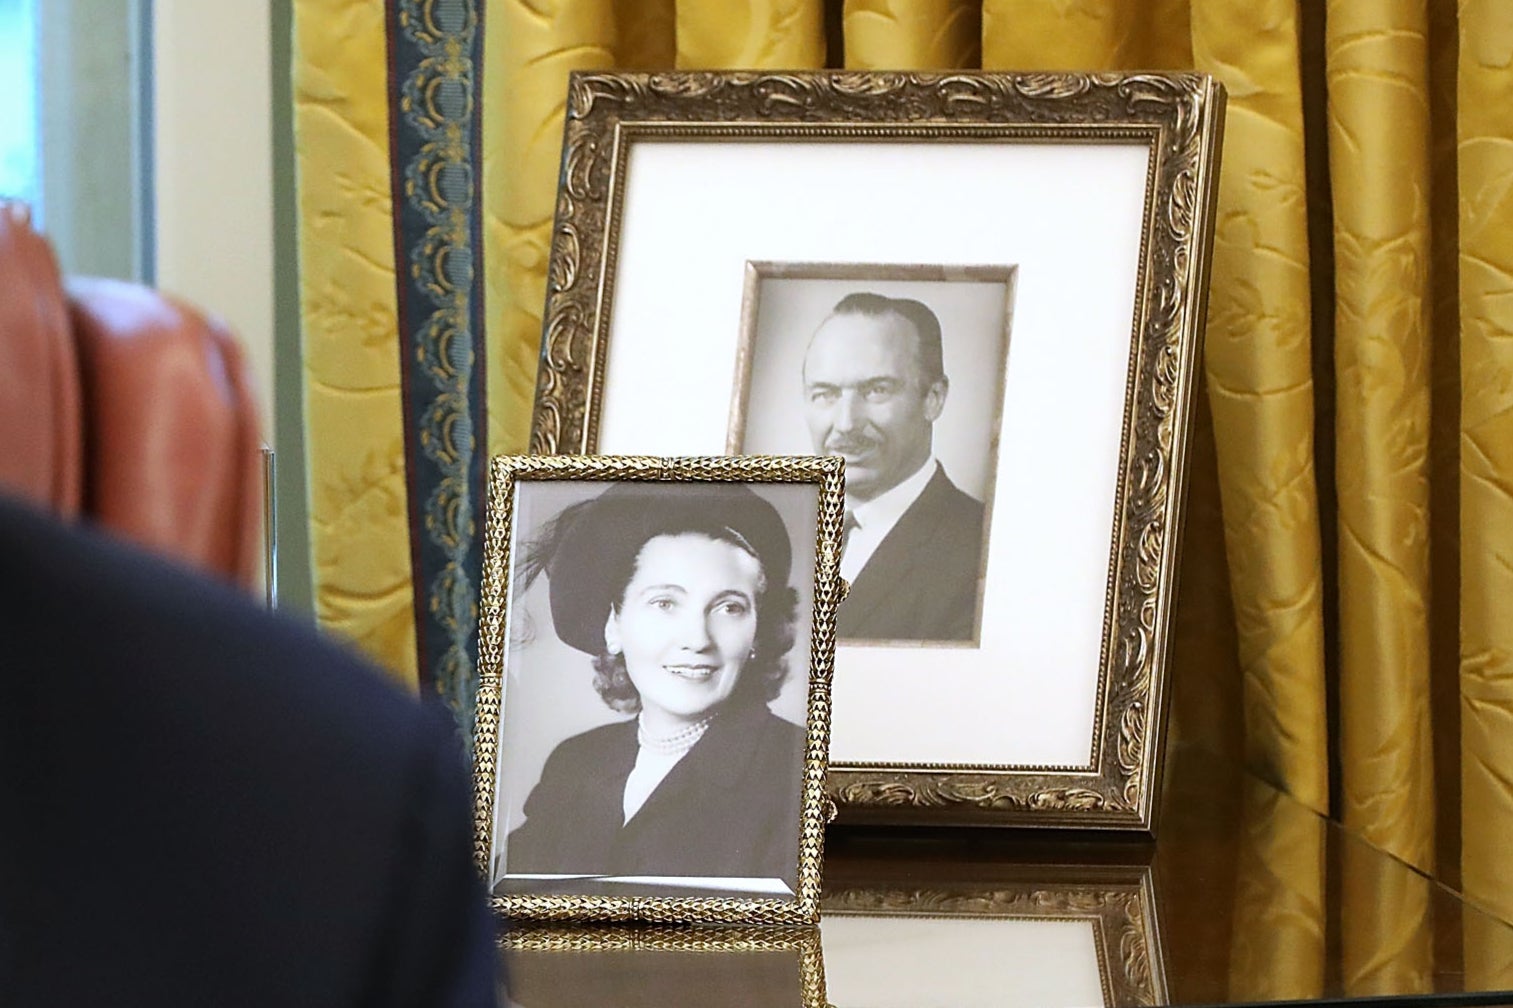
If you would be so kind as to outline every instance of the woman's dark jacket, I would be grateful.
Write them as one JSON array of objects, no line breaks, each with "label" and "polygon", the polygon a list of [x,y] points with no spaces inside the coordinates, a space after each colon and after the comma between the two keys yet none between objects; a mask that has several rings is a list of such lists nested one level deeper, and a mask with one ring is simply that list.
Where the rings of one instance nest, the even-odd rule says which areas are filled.
[{"label": "woman's dark jacket", "polygon": [[758,704],[724,710],[690,751],[669,772],[629,822],[623,824],[623,791],[637,754],[636,719],[603,726],[565,740],[552,753],[524,807],[526,822],[509,834],[505,855],[508,874],[547,874],[689,876],[781,879],[795,892],[805,740],[803,730]]}]

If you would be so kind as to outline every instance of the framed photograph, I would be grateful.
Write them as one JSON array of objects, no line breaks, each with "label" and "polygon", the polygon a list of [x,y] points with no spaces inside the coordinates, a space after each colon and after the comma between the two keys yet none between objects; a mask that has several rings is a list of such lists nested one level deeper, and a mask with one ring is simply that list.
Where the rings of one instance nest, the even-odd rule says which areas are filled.
[{"label": "framed photograph", "polygon": [[1027,825],[1153,831],[1168,691],[1166,668],[1185,483],[1189,423],[1201,339],[1223,104],[1223,89],[1204,74],[782,73],[575,74],[571,79],[532,441],[536,454],[824,454],[846,462],[840,574],[851,590],[839,612],[830,788],[844,822]]},{"label": "framed photograph", "polygon": [[481,621],[481,673],[475,746],[477,858],[498,910],[513,919],[804,924],[816,920],[824,823],[831,809],[824,792],[843,492],[840,459],[809,456],[752,458],[500,457],[492,460]]},{"label": "framed photograph", "polygon": [[[838,639],[852,646],[977,647],[981,635],[981,591],[1002,403],[1003,375],[1012,306],[1014,267],[881,264],[748,263],[743,304],[742,337],[727,449],[731,454],[778,454],[806,449],[846,459],[848,500],[859,498],[875,485],[908,490],[912,481],[928,490],[882,535],[884,521],[868,520],[899,491],[849,511],[857,525],[844,524],[841,574],[851,588],[838,616]],[[896,311],[913,312],[932,347],[930,371],[941,375],[940,413],[932,420],[899,412],[884,385],[896,372],[856,353],[889,325]],[[890,436],[912,421],[921,434],[911,455],[909,439]],[[911,591],[900,590],[899,577],[906,574],[917,579]],[[939,473],[923,464],[931,454],[940,462]],[[873,384],[850,392],[861,378]],[[802,376],[802,409],[795,408]]]},{"label": "framed photograph", "polygon": [[895,861],[880,865],[849,864],[826,880],[821,929],[828,995],[834,1003],[889,1008],[928,1004],[991,1008],[1104,1005],[1113,1008],[1167,1004],[1168,990],[1150,868],[1143,866],[1099,866],[976,864],[914,866],[903,871]]},{"label": "framed photograph", "polygon": [[622,1008],[660,1008],[693,1003],[710,1008],[827,1008],[819,932],[812,928],[583,928],[539,927],[511,930],[501,939],[502,975],[508,978],[508,997],[500,1003],[535,1008],[613,1004]]}]

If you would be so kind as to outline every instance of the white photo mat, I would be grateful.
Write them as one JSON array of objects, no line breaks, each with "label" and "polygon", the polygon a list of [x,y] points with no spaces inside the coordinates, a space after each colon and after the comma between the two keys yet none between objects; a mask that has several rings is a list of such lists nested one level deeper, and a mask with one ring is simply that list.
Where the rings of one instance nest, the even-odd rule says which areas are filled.
[{"label": "white photo mat", "polygon": [[1018,273],[987,565],[983,636],[979,649],[837,648],[832,765],[881,763],[1091,768],[1112,536],[1150,154],[1146,144],[682,142],[657,140],[630,146],[608,347],[598,450],[606,454],[709,454],[724,451],[739,348],[742,290],[748,260],[1017,265]]}]

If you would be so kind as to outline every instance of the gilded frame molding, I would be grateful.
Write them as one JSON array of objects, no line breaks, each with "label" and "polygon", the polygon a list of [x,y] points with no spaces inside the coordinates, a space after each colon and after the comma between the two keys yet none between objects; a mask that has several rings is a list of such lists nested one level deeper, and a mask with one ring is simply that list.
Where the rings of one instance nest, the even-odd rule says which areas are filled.
[{"label": "gilded frame molding", "polygon": [[843,821],[1044,826],[1154,832],[1168,695],[1167,666],[1186,477],[1188,435],[1202,336],[1224,102],[1222,86],[1201,73],[893,73],[806,72],[575,73],[570,80],[561,171],[531,443],[534,454],[593,453],[599,445],[629,151],[636,142],[657,140],[1048,143],[1060,145],[1139,144],[1150,152],[1122,423],[1089,762],[1023,764],[904,760],[833,763],[828,784]]},{"label": "gilded frame molding", "polygon": [[666,458],[618,456],[496,456],[491,462],[480,620],[480,674],[474,756],[474,855],[481,877],[490,879],[497,793],[497,772],[506,665],[506,638],[510,583],[512,529],[517,485],[534,481],[613,481],[618,482],[808,484],[816,489],[817,512],[813,515],[815,549],[807,691],[805,695],[806,731],[802,782],[798,850],[797,891],[793,899],[759,897],[541,894],[514,893],[490,898],[494,910],[513,920],[601,922],[640,921],[666,923],[811,925],[817,921],[825,825],[834,815],[834,806],[825,793],[829,736],[830,689],[833,669],[835,612],[845,587],[838,574],[838,548],[844,491],[841,460],[816,457],[751,457]]}]

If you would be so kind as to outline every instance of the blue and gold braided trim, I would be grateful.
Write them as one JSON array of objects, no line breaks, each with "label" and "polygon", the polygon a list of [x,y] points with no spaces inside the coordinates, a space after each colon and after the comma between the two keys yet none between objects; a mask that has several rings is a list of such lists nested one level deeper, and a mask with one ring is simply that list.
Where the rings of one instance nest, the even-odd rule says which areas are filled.
[{"label": "blue and gold braided trim", "polygon": [[481,176],[476,87],[481,58],[483,0],[388,0],[390,133],[406,463],[418,665],[421,688],[438,691],[453,712],[465,740],[471,741],[476,689],[478,591],[485,454],[479,439],[485,429],[484,360],[478,183]]}]

